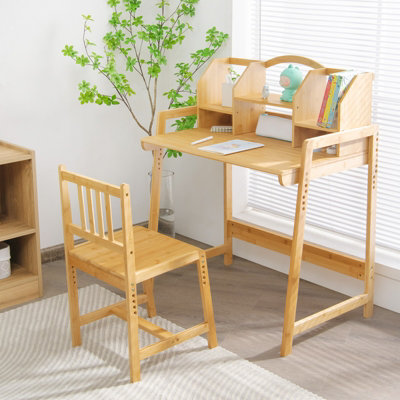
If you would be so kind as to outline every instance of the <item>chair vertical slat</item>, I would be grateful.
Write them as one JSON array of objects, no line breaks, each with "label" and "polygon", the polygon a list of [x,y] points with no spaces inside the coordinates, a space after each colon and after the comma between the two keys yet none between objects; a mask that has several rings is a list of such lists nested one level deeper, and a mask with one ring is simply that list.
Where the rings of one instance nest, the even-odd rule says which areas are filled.
[{"label": "chair vertical slat", "polygon": [[95,191],[96,195],[96,205],[98,224],[98,230],[100,237],[103,237],[104,239],[104,228],[103,215],[102,208],[101,193],[97,190]]},{"label": "chair vertical slat", "polygon": [[114,235],[112,221],[112,211],[111,206],[110,195],[106,193],[105,194],[105,200],[106,218],[107,222],[108,238],[109,241],[114,241]]},{"label": "chair vertical slat", "polygon": [[86,222],[86,216],[84,204],[82,189],[82,186],[78,184],[77,187],[78,192],[78,196],[80,212],[80,217],[82,229],[85,230],[87,229]]},{"label": "chair vertical slat", "polygon": [[91,233],[95,233],[94,220],[94,215],[92,198],[91,189],[88,187],[86,187],[87,200],[87,204],[89,221],[90,231]]}]

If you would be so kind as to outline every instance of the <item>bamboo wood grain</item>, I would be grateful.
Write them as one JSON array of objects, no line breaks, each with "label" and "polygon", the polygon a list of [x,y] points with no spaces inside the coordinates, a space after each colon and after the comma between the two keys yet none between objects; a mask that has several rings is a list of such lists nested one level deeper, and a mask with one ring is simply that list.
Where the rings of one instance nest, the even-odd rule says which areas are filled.
[{"label": "bamboo wood grain", "polygon": [[204,322],[193,327],[185,330],[168,338],[156,343],[152,344],[140,349],[140,360],[143,360],[149,357],[167,349],[173,346],[183,342],[199,335],[206,333],[208,330],[208,324]]},{"label": "bamboo wood grain", "polygon": [[120,194],[120,188],[117,186],[109,184],[105,184],[105,183],[95,179],[88,178],[82,175],[73,173],[63,170],[61,173],[61,178],[66,181],[77,184],[81,184],[81,186],[90,187],[91,189],[98,190],[101,192],[107,193],[118,198]]},{"label": "bamboo wood grain", "polygon": [[161,135],[165,134],[165,125],[167,120],[169,119],[183,117],[193,115],[197,115],[197,106],[192,106],[188,107],[184,107],[180,108],[161,111],[158,113],[157,126],[157,135]]},{"label": "bamboo wood grain", "polygon": [[149,225],[149,229],[156,231],[158,230],[159,207],[160,203],[160,189],[162,173],[162,167],[163,151],[161,147],[155,149],[153,155],[154,159],[153,163],[151,181],[151,195],[150,208]]},{"label": "bamboo wood grain", "polygon": [[69,300],[70,322],[72,342],[72,346],[77,346],[81,345],[80,316],[78,297],[77,275],[75,266],[71,264],[70,255],[70,251],[74,246],[74,241],[73,234],[68,230],[68,225],[72,223],[72,217],[69,193],[68,185],[68,181],[62,178],[65,168],[62,164],[59,167],[60,189],[64,238],[65,257],[68,295]]},{"label": "bamboo wood grain", "polygon": [[122,183],[120,197],[122,217],[122,223],[123,249],[125,281],[125,288],[128,330],[128,343],[129,351],[130,373],[130,378],[131,382],[136,382],[140,380],[139,336],[138,313],[137,294],[137,286],[135,269],[134,244],[133,230],[131,229],[132,219],[130,193],[128,185]]},{"label": "bamboo wood grain", "polygon": [[[121,183],[117,196],[113,186],[68,172],[60,165],[59,170],[68,287],[72,342],[74,347],[81,344],[81,326],[111,315],[115,315],[127,321],[128,329],[128,339],[130,374],[131,383],[140,381],[140,360],[180,342],[208,331],[208,343],[210,348],[215,347],[217,343],[206,256],[204,251],[194,246],[160,234],[156,230],[138,226],[132,226],[132,216],[129,186]],[[138,316],[138,305],[146,301],[149,309],[154,301],[153,290],[153,281],[154,277],[192,263],[197,263],[200,289],[204,316],[204,322],[183,332],[175,335]],[[126,300],[80,316],[79,309],[76,273],[77,268],[126,292]],[[71,182],[77,185],[82,199],[79,203],[79,209],[84,211],[82,189],[86,189],[90,224],[90,231],[72,223],[72,216],[70,196],[68,186]],[[122,230],[105,235],[101,197],[104,195],[108,230],[112,227],[111,203],[110,196],[111,191],[119,199],[122,219]],[[140,350],[138,333],[139,327],[161,339],[159,343]],[[84,238],[86,242],[74,245],[74,235]],[[95,191],[96,213],[91,205],[92,201],[91,190]],[[142,281],[145,293],[139,295],[137,287]],[[159,187],[154,188],[159,192]]]},{"label": "bamboo wood grain", "polygon": [[299,334],[306,330],[310,329],[320,324],[336,317],[350,311],[363,305],[367,303],[368,299],[368,295],[362,294],[353,297],[335,305],[305,318],[300,320],[296,321],[294,327],[294,335]]},{"label": "bamboo wood grain", "polygon": [[83,230],[87,230],[86,218],[86,214],[85,209],[83,196],[82,189],[83,191],[82,185],[77,185],[78,194],[79,208],[80,214],[81,226]]},{"label": "bamboo wood grain", "polygon": [[[303,247],[302,259],[306,261],[352,277],[363,281],[365,277],[365,261],[360,258],[347,255],[343,253],[307,242],[304,242]],[[261,228],[250,224],[237,221],[229,221],[228,223],[232,232],[232,236],[250,243],[287,255],[291,254],[292,241],[291,237],[265,228]]]},{"label": "bamboo wood grain", "polygon": [[232,219],[232,165],[224,163],[224,245],[226,250],[224,254],[224,265],[232,265],[232,235],[228,225],[228,221]]},{"label": "bamboo wood grain", "polygon": [[36,166],[36,157],[35,152],[31,150],[31,196],[31,206],[29,209],[32,216],[32,222],[35,229],[35,234],[31,238],[28,243],[31,243],[26,248],[26,254],[24,262],[28,263],[28,262],[32,263],[31,267],[27,268],[34,274],[38,277],[38,297],[41,297],[43,294],[43,286],[41,262],[40,243],[40,231],[38,209],[37,179]]},{"label": "bamboo wood grain", "polygon": [[96,204],[97,219],[98,229],[98,233],[101,238],[103,238],[105,237],[104,232],[104,225],[102,209],[102,205],[101,194],[100,192],[96,190],[95,192]]},{"label": "bamboo wood grain", "polygon": [[75,235],[79,236],[87,240],[89,240],[99,244],[103,245],[111,250],[117,251],[118,252],[122,252],[123,248],[123,246],[121,242],[115,241],[112,242],[99,236],[97,234],[82,230],[80,227],[71,223],[68,227],[68,232]]},{"label": "bamboo wood grain", "polygon": [[[301,149],[292,147],[290,143],[274,139],[257,136],[253,133],[240,135],[236,138],[264,144],[264,147],[224,156],[198,149],[203,145],[191,145],[193,141],[210,136],[209,130],[198,128],[176,132],[161,136],[146,137],[142,139],[142,146],[146,151],[161,148],[168,148],[209,159],[277,175],[282,185],[297,184],[301,161]],[[331,168],[335,173],[362,165],[367,162],[366,153],[347,155],[340,157],[332,156],[322,153],[314,153],[312,175],[313,179],[330,173]],[[233,139],[229,133],[213,133],[214,138],[206,143],[208,145],[225,142]],[[346,134],[333,137],[329,142],[346,142]],[[334,134],[312,139],[320,140],[325,137],[328,142],[328,137]],[[331,145],[322,143],[320,147]],[[361,137],[353,134],[352,138]],[[373,133],[367,132],[365,137]],[[363,133],[357,133],[364,137]]]},{"label": "bamboo wood grain", "polygon": [[105,194],[105,207],[106,211],[107,231],[107,237],[110,242],[114,242],[114,236],[112,220],[112,212],[110,195],[106,193]]},{"label": "bamboo wood grain", "polygon": [[4,165],[8,164],[32,159],[32,152],[29,150],[20,146],[17,146],[2,140],[0,143],[0,165]]},{"label": "bamboo wood grain", "polygon": [[124,300],[122,301],[102,308],[89,313],[84,314],[80,316],[80,325],[82,326],[100,319],[113,314],[113,310],[117,307],[121,305],[121,304],[125,306],[126,305],[126,301]]},{"label": "bamboo wood grain", "polygon": [[217,340],[215,324],[212,302],[210,284],[208,272],[206,255],[203,251],[199,251],[199,258],[197,262],[197,270],[203,309],[204,320],[207,324],[208,328],[208,347],[213,348],[218,345]]},{"label": "bamboo wood grain", "polygon": [[143,318],[139,317],[139,327],[143,330],[149,333],[158,338],[163,339],[169,338],[173,336],[174,336],[174,334],[162,328]]},{"label": "bamboo wood grain", "polygon": [[292,350],[292,346],[294,331],[294,324],[296,315],[301,263],[303,249],[304,233],[309,184],[309,177],[312,163],[313,151],[312,144],[305,142],[302,148],[302,160],[300,174],[300,180],[298,186],[298,190],[296,208],[296,213],[293,234],[293,239],[291,249],[289,274],[284,317],[284,324],[282,338],[281,355],[286,356],[290,354]]},{"label": "bamboo wood grain", "polygon": [[10,277],[0,280],[0,309],[24,302],[42,296],[42,280],[39,227],[36,173],[36,164],[34,151],[0,140],[0,241],[13,239],[9,243],[12,260]]},{"label": "bamboo wood grain", "polygon": [[377,192],[378,157],[378,132],[373,136],[369,136],[369,145],[368,158],[369,162],[368,167],[368,190],[367,209],[366,244],[365,280],[364,291],[368,297],[368,301],[364,308],[364,317],[368,318],[372,317],[373,311],[374,275],[375,261],[375,247],[376,225],[376,214]]},{"label": "bamboo wood grain", "polygon": [[[265,62],[251,60],[247,63],[243,61],[229,58],[214,60],[200,79],[198,86],[198,104],[199,128],[142,139],[143,150],[157,150],[167,148],[225,163],[224,165],[224,244],[206,250],[206,257],[224,254],[231,251],[232,236],[291,256],[290,263],[281,350],[283,356],[290,354],[294,335],[357,307],[364,305],[364,316],[372,316],[374,263],[377,164],[376,149],[377,125],[371,125],[371,93],[373,74],[369,73],[358,74],[348,87],[339,103],[337,128],[321,128],[316,124],[329,74],[342,71],[334,68],[326,68],[314,60],[299,56],[288,55],[274,58]],[[309,184],[314,179],[365,165],[369,165],[368,182],[367,243],[365,260],[347,255],[319,246],[304,242],[304,230]],[[276,175],[281,185],[286,186],[298,183],[296,214],[293,238],[254,226],[232,220],[231,175],[231,164]],[[364,281],[365,293],[345,301],[295,323],[301,259]],[[299,63],[311,68],[293,98],[293,103],[281,103],[279,94],[272,94],[266,99],[261,99],[261,90],[264,83],[266,69],[281,63]],[[292,143],[256,136],[255,131],[259,115],[267,104],[292,109]],[[261,143],[264,147],[249,151],[224,156],[200,150],[201,146],[193,146],[191,142],[210,136],[209,128],[215,124],[229,124],[232,117],[233,134],[216,133],[208,144],[222,143],[232,139],[232,134],[241,139]],[[233,88],[233,104],[231,108],[221,107],[221,84],[224,80],[229,65],[236,63],[247,67]],[[323,148],[334,145],[337,149],[336,155],[327,155]],[[165,122],[170,114],[164,113],[162,133],[165,133]],[[317,148],[323,150],[314,153]]]},{"label": "bamboo wood grain", "polygon": [[268,68],[282,63],[296,63],[308,66],[315,69],[319,68],[323,68],[323,65],[311,59],[302,56],[292,55],[282,55],[284,56],[279,56],[271,59],[265,62],[264,63],[264,67]]},{"label": "bamboo wood grain", "polygon": [[226,251],[226,246],[224,245],[219,245],[221,246],[217,246],[209,248],[205,250],[207,258],[211,258],[225,253]]},{"label": "bamboo wood grain", "polygon": [[[154,156],[151,180],[151,197],[150,204],[149,229],[156,231],[158,230],[159,211],[162,173],[163,152],[162,148],[158,148],[153,151],[153,158]],[[147,309],[149,317],[153,317],[157,314],[154,296],[154,280],[149,276],[149,280],[144,282],[143,285],[145,292],[148,298]],[[169,115],[178,115],[175,113],[169,113]],[[190,112],[187,108],[184,112]],[[163,125],[165,129],[165,120]]]}]

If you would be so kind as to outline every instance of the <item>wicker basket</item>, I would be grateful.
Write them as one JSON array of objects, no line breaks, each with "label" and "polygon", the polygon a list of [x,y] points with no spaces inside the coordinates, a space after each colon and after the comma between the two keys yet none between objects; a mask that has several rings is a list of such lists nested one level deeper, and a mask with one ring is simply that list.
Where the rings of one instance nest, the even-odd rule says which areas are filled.
[{"label": "wicker basket", "polygon": [[0,242],[0,279],[4,279],[10,276],[11,272],[10,263],[10,248],[8,244],[4,242]]}]

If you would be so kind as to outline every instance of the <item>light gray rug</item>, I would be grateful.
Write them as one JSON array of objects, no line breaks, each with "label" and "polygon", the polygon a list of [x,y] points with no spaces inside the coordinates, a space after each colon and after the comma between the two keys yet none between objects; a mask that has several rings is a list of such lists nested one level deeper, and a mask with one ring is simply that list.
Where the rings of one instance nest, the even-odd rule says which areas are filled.
[{"label": "light gray rug", "polygon": [[[176,400],[205,399],[321,399],[320,397],[270,372],[259,367],[220,347],[208,349],[206,340],[199,336],[141,362],[141,382],[129,384],[129,374],[126,323],[113,315],[82,328],[82,347],[71,348],[67,295],[63,294],[6,312],[0,313],[0,399],[8,400],[39,399],[111,399],[172,399]],[[121,300],[119,296],[97,285],[80,289],[81,312],[88,312]],[[160,317],[154,317],[152,321],[172,332],[181,331],[180,327]],[[151,336],[141,331],[140,343],[142,347],[156,340]],[[142,317],[145,312],[141,310]]]}]

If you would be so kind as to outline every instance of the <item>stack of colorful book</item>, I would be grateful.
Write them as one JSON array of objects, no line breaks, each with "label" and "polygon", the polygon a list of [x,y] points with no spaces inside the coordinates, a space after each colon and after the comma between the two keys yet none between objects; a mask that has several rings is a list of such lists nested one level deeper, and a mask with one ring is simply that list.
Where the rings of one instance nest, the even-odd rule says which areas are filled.
[{"label": "stack of colorful book", "polygon": [[332,128],[336,126],[337,122],[337,114],[338,104],[344,92],[357,73],[353,70],[349,70],[330,74],[327,83],[318,119],[317,124],[318,126],[326,128]]}]

